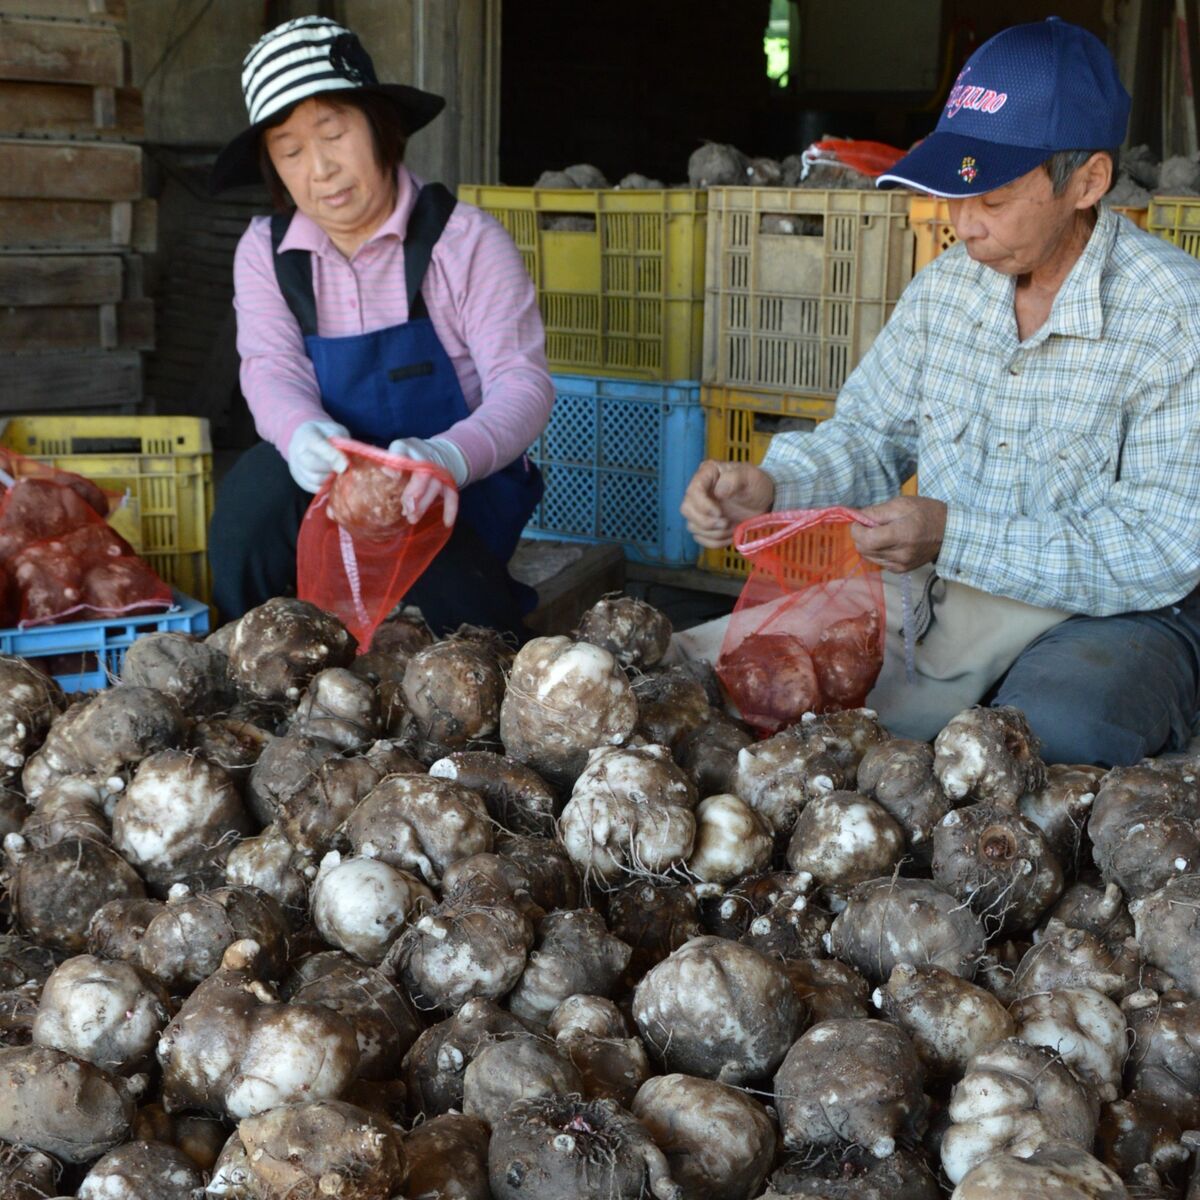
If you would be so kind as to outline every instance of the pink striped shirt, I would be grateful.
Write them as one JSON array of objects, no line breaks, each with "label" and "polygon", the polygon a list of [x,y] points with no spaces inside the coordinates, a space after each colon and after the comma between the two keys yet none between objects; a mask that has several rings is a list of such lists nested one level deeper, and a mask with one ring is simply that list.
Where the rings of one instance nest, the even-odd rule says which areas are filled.
[{"label": "pink striped shirt", "polygon": [[[509,235],[490,215],[460,201],[435,246],[422,290],[432,323],[456,371],[470,414],[442,434],[462,449],[473,480],[485,477],[518,458],[545,429],[555,395],[545,360],[543,326],[531,280]],[[234,262],[235,301],[241,385],[261,436],[285,454],[294,431],[303,421],[325,418],[318,384],[299,329],[278,288],[273,267],[269,217],[255,217],[239,242]],[[319,334],[333,337],[360,334],[402,323],[408,319],[403,263],[403,238],[420,183],[403,167],[399,169],[396,209],[348,261],[313,220],[296,212],[280,248],[311,250]]]}]

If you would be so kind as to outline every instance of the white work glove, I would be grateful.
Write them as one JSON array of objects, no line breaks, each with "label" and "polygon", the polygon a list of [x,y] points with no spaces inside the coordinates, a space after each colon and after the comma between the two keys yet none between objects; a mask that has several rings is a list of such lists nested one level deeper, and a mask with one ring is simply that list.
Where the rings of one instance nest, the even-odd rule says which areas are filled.
[{"label": "white work glove", "polygon": [[436,437],[430,439],[408,438],[397,439],[389,444],[388,451],[392,455],[418,461],[433,463],[447,472],[455,482],[455,488],[449,488],[438,482],[432,475],[414,473],[401,497],[402,506],[410,524],[419,521],[437,498],[442,500],[444,525],[453,526],[458,510],[458,489],[466,484],[469,474],[469,468],[463,452],[453,443],[446,439]]},{"label": "white work glove", "polygon": [[316,493],[331,473],[341,473],[348,467],[348,461],[344,453],[331,444],[329,439],[333,437],[349,438],[349,431],[343,426],[330,420],[313,420],[302,423],[293,433],[288,446],[287,460],[290,473],[297,486],[311,493]]}]

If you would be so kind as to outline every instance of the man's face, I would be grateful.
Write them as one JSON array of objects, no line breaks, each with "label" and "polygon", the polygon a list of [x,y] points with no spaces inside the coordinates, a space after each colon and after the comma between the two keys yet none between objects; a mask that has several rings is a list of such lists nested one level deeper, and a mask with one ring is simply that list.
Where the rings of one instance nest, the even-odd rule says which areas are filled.
[{"label": "man's face", "polygon": [[1079,180],[1073,177],[1063,195],[1055,197],[1049,174],[1040,166],[1006,186],[980,196],[949,201],[949,214],[957,236],[972,259],[1005,275],[1025,275],[1051,259],[1071,230],[1078,206]]}]

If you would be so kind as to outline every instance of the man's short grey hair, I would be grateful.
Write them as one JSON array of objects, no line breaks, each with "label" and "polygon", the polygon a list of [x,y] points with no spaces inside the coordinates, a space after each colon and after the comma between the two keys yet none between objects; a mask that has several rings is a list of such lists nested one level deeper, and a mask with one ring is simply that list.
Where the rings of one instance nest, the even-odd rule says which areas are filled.
[{"label": "man's short grey hair", "polygon": [[1113,176],[1110,187],[1116,182],[1117,152],[1109,149],[1099,150],[1067,150],[1054,153],[1044,162],[1043,166],[1050,178],[1054,196],[1058,197],[1064,193],[1073,174],[1095,154],[1102,153],[1109,156],[1113,164]]}]

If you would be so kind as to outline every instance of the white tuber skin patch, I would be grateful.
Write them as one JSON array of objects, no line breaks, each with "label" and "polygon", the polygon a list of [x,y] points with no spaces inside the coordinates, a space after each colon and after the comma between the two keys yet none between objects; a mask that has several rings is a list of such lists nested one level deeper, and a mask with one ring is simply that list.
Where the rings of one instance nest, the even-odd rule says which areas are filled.
[{"label": "white tuber skin patch", "polygon": [[1112,1000],[1091,989],[1061,989],[1025,997],[1012,1005],[1012,1014],[1017,1024],[1017,1035],[1029,1044],[1044,1046],[1058,1054],[1079,1080],[1106,1102],[1118,1099],[1126,1051],[1126,1023],[1122,1012]]}]

